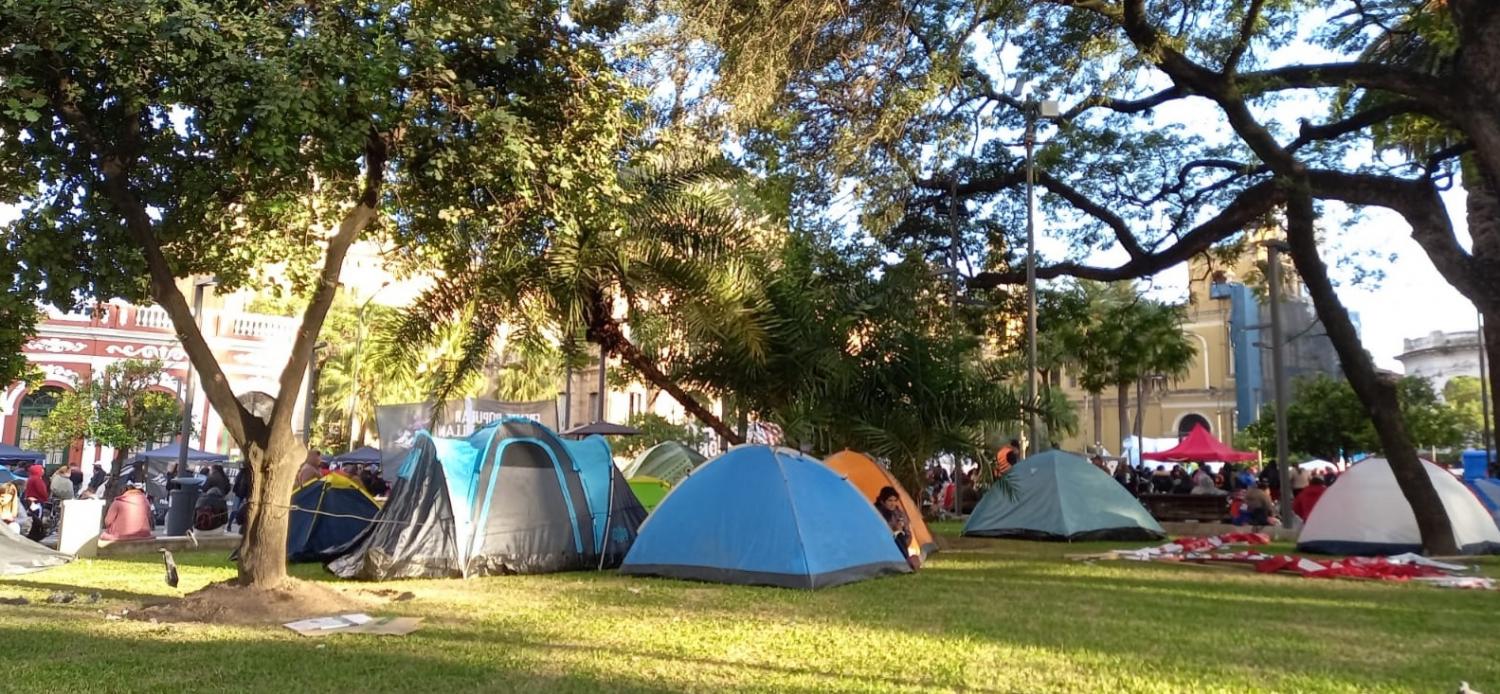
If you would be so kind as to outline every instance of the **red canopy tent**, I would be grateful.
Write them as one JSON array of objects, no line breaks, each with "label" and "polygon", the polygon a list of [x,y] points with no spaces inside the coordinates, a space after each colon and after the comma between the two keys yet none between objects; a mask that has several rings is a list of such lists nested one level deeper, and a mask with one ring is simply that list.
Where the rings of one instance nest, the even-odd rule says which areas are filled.
[{"label": "red canopy tent", "polygon": [[1199,424],[1176,446],[1168,450],[1141,454],[1143,460],[1174,462],[1240,462],[1254,460],[1260,457],[1256,453],[1237,451],[1222,443]]}]

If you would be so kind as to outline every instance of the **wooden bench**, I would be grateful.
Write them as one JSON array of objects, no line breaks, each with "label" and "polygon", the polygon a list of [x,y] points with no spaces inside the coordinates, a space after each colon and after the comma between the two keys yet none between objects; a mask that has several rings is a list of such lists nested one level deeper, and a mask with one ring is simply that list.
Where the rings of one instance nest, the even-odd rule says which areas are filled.
[{"label": "wooden bench", "polygon": [[1228,497],[1224,495],[1156,494],[1146,494],[1139,497],[1153,517],[1162,522],[1172,522],[1193,520],[1203,522],[1219,522],[1228,517]]}]

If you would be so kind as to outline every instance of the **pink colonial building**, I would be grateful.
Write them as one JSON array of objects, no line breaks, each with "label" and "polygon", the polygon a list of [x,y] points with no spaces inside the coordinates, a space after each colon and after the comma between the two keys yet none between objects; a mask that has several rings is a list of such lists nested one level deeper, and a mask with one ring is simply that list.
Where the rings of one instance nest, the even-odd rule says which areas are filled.
[{"label": "pink colonial building", "polygon": [[[116,302],[98,304],[92,312],[66,313],[48,310],[35,338],[24,347],[25,356],[42,370],[46,380],[29,391],[21,382],[0,389],[0,441],[34,451],[35,427],[53,407],[59,395],[74,388],[111,363],[126,359],[155,359],[163,361],[167,372],[158,387],[182,400],[188,362],[165,311],[158,307],[143,307]],[[211,295],[201,318],[204,333],[237,396],[257,414],[268,415],[278,389],[277,380],[287,357],[298,320],[236,311]],[[236,447],[199,389],[194,397],[194,428],[192,447],[236,455]],[[50,462],[67,462],[87,468],[95,462],[108,463],[114,451],[83,443],[68,450],[46,451]],[[298,412],[293,421],[300,425],[304,397],[298,392]],[[175,441],[175,436],[159,441],[158,445]]]}]

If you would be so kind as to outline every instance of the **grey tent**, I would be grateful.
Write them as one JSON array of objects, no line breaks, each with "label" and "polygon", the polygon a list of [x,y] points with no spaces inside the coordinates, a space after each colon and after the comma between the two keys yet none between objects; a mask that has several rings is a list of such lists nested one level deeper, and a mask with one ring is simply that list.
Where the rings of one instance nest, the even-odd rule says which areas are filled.
[{"label": "grey tent", "polygon": [[55,551],[35,542],[7,529],[0,529],[0,576],[16,575],[40,571],[67,563],[71,560],[69,556]]},{"label": "grey tent", "polygon": [[704,463],[706,458],[697,451],[675,441],[669,441],[656,445],[639,455],[627,470],[627,476],[632,478],[643,476],[655,478],[674,486],[687,476],[691,471]]},{"label": "grey tent", "polygon": [[1113,540],[1151,540],[1163,538],[1167,535],[1141,504],[1111,477],[1078,455],[1059,451],[1048,451],[1021,460],[1006,476],[1014,486],[1013,496],[998,486],[987,492],[964,526],[963,535],[1061,541]]}]

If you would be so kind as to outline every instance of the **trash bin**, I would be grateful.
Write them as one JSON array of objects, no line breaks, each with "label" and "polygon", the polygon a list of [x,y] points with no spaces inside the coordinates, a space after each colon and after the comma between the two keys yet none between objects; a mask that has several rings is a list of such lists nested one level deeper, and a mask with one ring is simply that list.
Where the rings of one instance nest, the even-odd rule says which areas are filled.
[{"label": "trash bin", "polygon": [[170,536],[183,536],[193,527],[195,508],[203,480],[196,477],[174,478],[177,488],[169,492],[169,506],[166,521],[166,534]]}]

